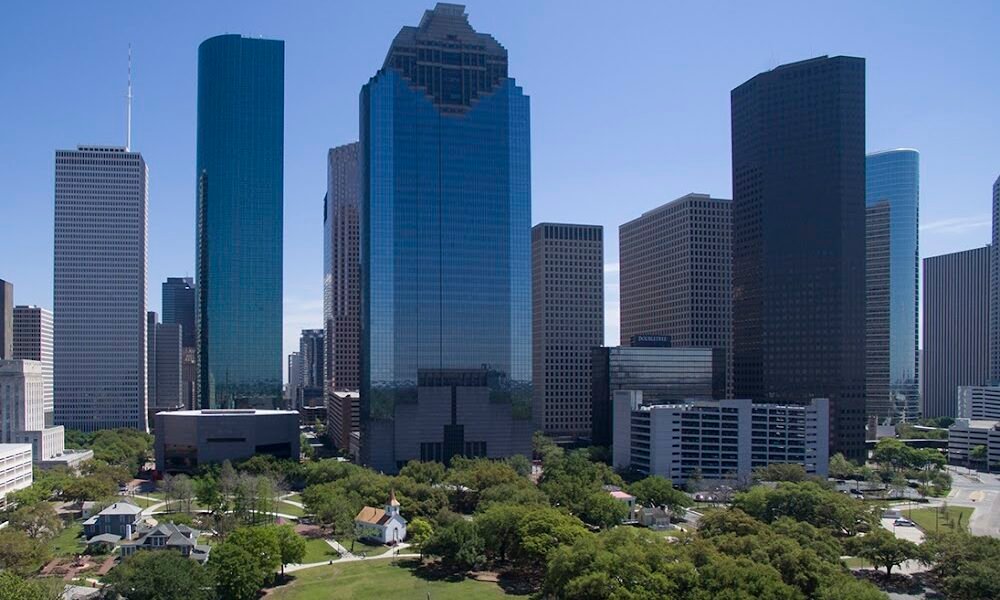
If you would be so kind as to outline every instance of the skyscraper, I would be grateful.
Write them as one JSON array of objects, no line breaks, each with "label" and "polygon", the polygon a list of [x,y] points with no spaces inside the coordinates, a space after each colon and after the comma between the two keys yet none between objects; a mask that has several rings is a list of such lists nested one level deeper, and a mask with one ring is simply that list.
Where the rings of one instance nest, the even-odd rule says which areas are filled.
[{"label": "skyscraper", "polygon": [[[701,194],[689,194],[647,212],[619,227],[620,266],[621,345],[629,345],[633,337],[639,335],[668,335],[673,347],[705,347],[722,349],[731,357],[732,300],[732,201]],[[727,379],[731,382],[731,364],[727,368]]]},{"label": "skyscraper", "polygon": [[193,277],[168,277],[166,281],[162,283],[162,323],[167,324],[177,324],[182,326],[183,340],[183,348],[194,348],[196,344],[195,311],[195,302],[196,296]]},{"label": "skyscraper", "polygon": [[842,57],[822,57],[786,65],[758,75],[731,91],[733,207],[733,332],[735,397],[770,403],[808,403],[813,398],[829,398],[831,410],[831,452],[841,452],[855,461],[864,457],[865,314],[865,59]]},{"label": "skyscraper", "polygon": [[900,149],[870,154],[866,157],[867,252],[866,257],[866,413],[880,419],[913,421],[919,417],[918,337],[919,251],[918,247],[919,189],[919,152],[909,149]]},{"label": "skyscraper", "polygon": [[11,360],[13,357],[13,312],[14,304],[12,283],[0,279],[0,360]]},{"label": "skyscraper", "polygon": [[169,277],[162,285],[162,320],[164,325],[180,325],[182,332],[181,392],[183,405],[188,408],[196,408],[197,361],[196,356],[196,294],[193,277]]},{"label": "skyscraper", "polygon": [[955,417],[957,413],[959,386],[982,385],[989,379],[989,319],[991,246],[979,248],[924,259],[923,312],[923,376],[924,380],[923,417]]},{"label": "skyscraper", "polygon": [[46,427],[51,427],[54,423],[53,382],[53,321],[52,312],[41,307],[21,305],[14,308],[13,315],[13,329],[14,333],[13,356],[14,360],[31,360],[40,361],[43,381],[43,402],[44,422]]},{"label": "skyscraper", "polygon": [[204,41],[199,48],[197,152],[197,296],[196,309],[200,403],[205,408],[243,406],[271,408],[281,396],[283,157],[284,42],[222,34]]},{"label": "skyscraper", "polygon": [[55,161],[54,280],[54,345],[53,349],[55,424],[85,431],[122,427],[147,430],[146,310],[148,173],[143,156],[124,147],[80,146],[75,150],[57,150]]},{"label": "skyscraper", "polygon": [[993,184],[992,211],[992,250],[990,258],[990,303],[989,340],[990,381],[994,383],[1000,383],[1000,176]]},{"label": "skyscraper", "polygon": [[299,351],[302,362],[302,377],[301,384],[305,387],[322,388],[324,380],[324,329],[303,329],[300,336],[300,347]]},{"label": "skyscraper", "polygon": [[362,282],[361,401],[361,462],[391,472],[410,459],[447,461],[455,455],[497,457],[530,452],[531,420],[531,312],[529,100],[508,74],[507,52],[491,35],[478,33],[470,25],[463,6],[439,3],[424,14],[418,27],[403,27],[394,39],[382,67],[362,89],[360,101],[361,245]]},{"label": "skyscraper", "polygon": [[358,142],[331,148],[328,154],[328,185],[324,203],[324,295],[326,400],[329,414],[329,435],[338,448],[347,449],[359,418],[356,394],[334,393],[359,390],[360,326],[360,278],[359,203]]},{"label": "skyscraper", "polygon": [[542,223],[532,227],[532,256],[533,414],[536,429],[553,436],[589,437],[591,430],[591,355],[593,348],[602,346],[604,334],[603,287],[603,226]]}]

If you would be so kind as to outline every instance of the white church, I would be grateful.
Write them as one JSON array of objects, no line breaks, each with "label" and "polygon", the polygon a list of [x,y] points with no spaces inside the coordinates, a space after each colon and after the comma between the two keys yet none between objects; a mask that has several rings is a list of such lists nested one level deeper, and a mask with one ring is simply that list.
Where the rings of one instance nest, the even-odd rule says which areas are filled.
[{"label": "white church", "polygon": [[383,508],[364,506],[355,518],[355,529],[359,538],[375,540],[382,544],[395,544],[401,542],[405,539],[407,522],[400,514],[399,509],[400,505],[396,499],[394,490],[390,493],[389,503]]}]

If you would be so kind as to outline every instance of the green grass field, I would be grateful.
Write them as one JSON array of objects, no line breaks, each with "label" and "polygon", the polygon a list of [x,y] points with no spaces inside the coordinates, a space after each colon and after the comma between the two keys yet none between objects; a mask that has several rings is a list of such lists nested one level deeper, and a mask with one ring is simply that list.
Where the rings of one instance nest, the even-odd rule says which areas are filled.
[{"label": "green grass field", "polygon": [[292,504],[282,501],[276,502],[276,512],[293,516],[300,517],[305,514],[302,508]]},{"label": "green grass field", "polygon": [[399,561],[398,563],[385,559],[371,562],[362,561],[311,568],[293,573],[294,581],[273,591],[267,596],[269,600],[367,600],[373,598],[383,598],[397,600],[488,600],[511,597],[496,583],[480,582],[469,579],[435,580],[421,578],[413,571],[416,561]]},{"label": "green grass field", "polygon": [[61,533],[49,542],[49,549],[53,556],[72,556],[83,553],[86,548],[86,542],[82,535],[83,529],[82,522],[75,522],[65,527]]},{"label": "green grass field", "polygon": [[323,539],[311,539],[306,541],[306,552],[304,557],[302,563],[306,564],[332,560],[339,558],[339,554]]},{"label": "green grass field", "polygon": [[352,548],[352,541],[349,539],[338,539],[337,541],[349,551],[352,551],[354,555],[359,555],[363,553],[369,556],[375,556],[383,554],[390,549],[388,546],[380,545],[373,545],[360,541],[353,541],[353,551]]},{"label": "green grass field", "polygon": [[968,525],[974,509],[970,507],[964,507],[948,506],[946,514],[941,514],[939,508],[927,508],[915,509],[902,512],[905,516],[913,521],[922,529],[927,532],[940,531],[968,531]]}]

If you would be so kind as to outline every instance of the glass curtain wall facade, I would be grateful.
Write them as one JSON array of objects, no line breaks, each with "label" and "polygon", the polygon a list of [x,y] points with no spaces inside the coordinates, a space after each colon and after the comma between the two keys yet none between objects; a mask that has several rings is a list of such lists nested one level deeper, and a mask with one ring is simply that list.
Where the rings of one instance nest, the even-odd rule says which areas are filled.
[{"label": "glass curtain wall facade", "polygon": [[[360,98],[361,234],[362,286],[361,418],[362,462],[391,472],[407,460],[417,458],[402,446],[402,436],[419,439],[420,447],[444,443],[443,460],[471,448],[477,456],[530,452],[531,412],[531,314],[529,99],[507,74],[507,52],[493,37],[473,31],[461,5],[440,4],[425,14],[418,27],[404,27],[395,38],[381,70],[362,88]],[[422,404],[418,380],[437,381],[447,371],[449,381],[485,381],[491,410],[505,408],[505,419],[491,423],[462,423],[457,417],[464,409],[453,402],[449,422],[400,421],[396,414]],[[488,424],[489,439],[468,439],[469,429]],[[449,389],[435,384],[429,390]]]},{"label": "glass curtain wall facade", "polygon": [[831,452],[843,452],[849,459],[862,460],[865,455],[865,66],[863,57],[822,57],[777,67],[754,77],[731,91],[733,210],[733,301],[734,397],[769,403],[807,403],[813,398],[829,398],[831,410]]},{"label": "glass curtain wall facade", "polygon": [[919,214],[919,154],[916,150],[900,149],[870,154],[866,158],[867,251],[866,276],[866,353],[866,413],[883,421],[914,421],[920,416],[918,348]]},{"label": "glass curtain wall facade", "polygon": [[281,398],[282,364],[283,99],[284,42],[222,34],[204,41],[199,48],[197,155],[197,296],[198,396],[202,407],[272,407]]}]

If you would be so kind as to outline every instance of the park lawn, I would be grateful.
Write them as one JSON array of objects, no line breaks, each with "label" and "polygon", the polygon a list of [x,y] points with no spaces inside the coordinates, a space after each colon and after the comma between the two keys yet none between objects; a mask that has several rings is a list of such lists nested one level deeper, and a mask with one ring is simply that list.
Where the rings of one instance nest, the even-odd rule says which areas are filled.
[{"label": "park lawn", "polygon": [[282,501],[276,502],[276,512],[283,514],[286,514],[298,517],[302,517],[305,513],[301,507]]},{"label": "park lawn", "polygon": [[450,580],[446,579],[432,580],[421,578],[412,570],[418,561],[406,560],[397,562],[384,560],[358,561],[311,568],[291,573],[295,580],[288,585],[272,590],[267,600],[367,600],[373,598],[391,598],[395,600],[489,600],[510,597],[498,584],[465,579]]},{"label": "park lawn", "polygon": [[49,541],[49,549],[53,556],[73,556],[84,553],[86,547],[86,542],[83,536],[83,526],[81,522],[74,522],[65,527],[56,537]]},{"label": "park lawn", "polygon": [[304,557],[301,562],[304,564],[321,562],[338,559],[340,555],[323,539],[317,538],[315,539],[310,539],[306,541],[306,551]]},{"label": "park lawn", "polygon": [[366,556],[377,556],[382,554],[389,550],[390,546],[380,545],[373,545],[360,541],[353,541],[353,552],[352,549],[352,541],[346,538],[337,540],[339,543],[349,551],[356,555],[366,554]]},{"label": "park lawn", "polygon": [[968,531],[968,525],[974,509],[969,507],[948,506],[946,515],[941,515],[938,507],[915,509],[904,511],[905,516],[913,521],[925,532],[944,531]]}]

